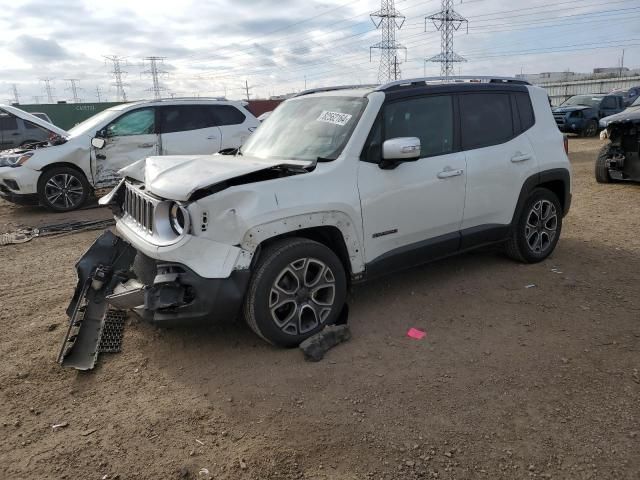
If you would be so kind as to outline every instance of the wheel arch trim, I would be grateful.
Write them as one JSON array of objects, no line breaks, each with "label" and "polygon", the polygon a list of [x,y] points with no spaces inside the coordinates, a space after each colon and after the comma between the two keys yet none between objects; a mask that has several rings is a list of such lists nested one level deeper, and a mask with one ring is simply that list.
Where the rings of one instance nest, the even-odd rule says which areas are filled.
[{"label": "wheel arch trim", "polygon": [[530,194],[535,188],[547,186],[550,190],[557,194],[550,186],[562,184],[562,195],[558,195],[563,211],[563,216],[566,216],[571,206],[571,176],[570,171],[566,168],[555,168],[541,171],[528,177],[523,183],[519,197],[516,206],[512,220],[511,225],[515,225],[525,203]]}]

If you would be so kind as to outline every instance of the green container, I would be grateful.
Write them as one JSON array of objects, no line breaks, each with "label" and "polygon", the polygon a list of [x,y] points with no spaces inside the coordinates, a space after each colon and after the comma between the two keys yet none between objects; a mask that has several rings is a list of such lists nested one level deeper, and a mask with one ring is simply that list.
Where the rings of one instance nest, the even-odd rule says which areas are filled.
[{"label": "green container", "polygon": [[28,112],[39,112],[46,113],[55,125],[65,130],[69,130],[74,126],[79,123],[110,107],[121,104],[121,102],[103,102],[99,103],[69,103],[47,104],[19,104],[14,106]]}]

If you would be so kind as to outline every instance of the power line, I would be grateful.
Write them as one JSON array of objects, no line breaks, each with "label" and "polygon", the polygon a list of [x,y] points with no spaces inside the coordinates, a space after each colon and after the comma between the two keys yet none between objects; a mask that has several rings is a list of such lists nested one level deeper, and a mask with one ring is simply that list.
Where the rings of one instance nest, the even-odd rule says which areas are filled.
[{"label": "power line", "polygon": [[79,103],[82,101],[81,100],[78,95],[78,91],[82,89],[77,86],[79,79],[64,79],[69,82],[70,82],[70,87],[65,90],[71,90],[74,102],[75,103]]},{"label": "power line", "polygon": [[12,85],[12,90],[13,100],[15,104],[19,104],[19,96],[17,86],[14,82]]},{"label": "power line", "polygon": [[382,40],[370,47],[370,61],[372,49],[380,49],[380,62],[378,76],[378,82],[383,83],[401,78],[400,70],[398,65],[397,54],[397,50],[404,50],[406,55],[406,47],[396,41],[396,29],[400,30],[407,18],[396,9],[394,0],[381,0],[381,9],[370,14],[372,20],[377,29],[381,30],[382,34]]},{"label": "power line", "polygon": [[454,10],[453,4],[453,0],[442,0],[442,8],[440,12],[425,17],[425,33],[427,30],[427,23],[429,19],[441,33],[441,53],[425,60],[429,62],[441,63],[441,76],[447,78],[454,73],[454,63],[465,62],[465,59],[453,51],[453,41],[454,33],[464,24],[468,25],[468,20]]},{"label": "power line", "polygon": [[114,78],[114,84],[113,84],[116,88],[116,96],[118,100],[123,102],[127,102],[127,98],[122,77],[128,72],[121,70],[121,63],[125,58],[117,55],[112,55],[110,56],[104,56],[105,59],[113,63],[113,67],[112,74]]},{"label": "power line", "polygon": [[152,87],[146,90],[153,92],[154,99],[161,99],[161,92],[167,90],[167,89],[160,84],[159,79],[159,75],[168,73],[158,69],[158,64],[163,62],[166,57],[149,56],[151,57],[146,57],[142,60],[149,62],[149,69],[142,72],[142,74],[146,74],[151,76],[152,80]]},{"label": "power line", "polygon": [[40,81],[44,82],[45,90],[47,96],[47,100],[49,104],[53,104],[54,102],[53,90],[51,86],[51,83],[52,79],[50,78],[44,78]]}]

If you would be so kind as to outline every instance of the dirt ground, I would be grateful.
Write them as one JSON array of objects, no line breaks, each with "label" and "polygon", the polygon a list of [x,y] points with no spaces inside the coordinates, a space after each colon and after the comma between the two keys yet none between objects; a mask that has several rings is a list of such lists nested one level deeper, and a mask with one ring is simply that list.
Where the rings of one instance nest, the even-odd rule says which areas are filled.
[{"label": "dirt ground", "polygon": [[[21,245],[0,247],[0,479],[410,479],[414,478],[465,479],[640,479],[640,184],[596,185],[593,175],[593,160],[600,141],[571,139],[571,157],[575,175],[573,204],[555,254],[544,263],[528,266],[516,264],[490,249],[404,272],[358,288],[350,295],[350,324],[354,339],[330,351],[321,363],[306,363],[299,350],[276,350],[259,340],[241,323],[189,330],[158,330],[132,318],[126,328],[122,354],[101,356],[98,367],[89,374],[63,369],[54,362],[66,328],[65,310],[75,283],[74,262],[100,232],[36,240]],[[0,229],[8,231],[22,224],[33,226],[80,218],[105,218],[110,215],[99,208],[61,217],[0,202]],[[405,336],[411,326],[427,331],[427,338],[416,341]]]}]

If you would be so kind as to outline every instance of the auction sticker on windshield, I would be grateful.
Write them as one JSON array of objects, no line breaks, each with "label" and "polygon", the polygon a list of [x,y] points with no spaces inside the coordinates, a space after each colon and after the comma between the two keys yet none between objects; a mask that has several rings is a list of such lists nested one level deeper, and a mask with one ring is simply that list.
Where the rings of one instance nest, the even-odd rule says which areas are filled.
[{"label": "auction sticker on windshield", "polygon": [[323,111],[317,119],[318,121],[335,124],[336,125],[343,126],[347,124],[352,117],[352,115],[343,113],[327,111]]}]

